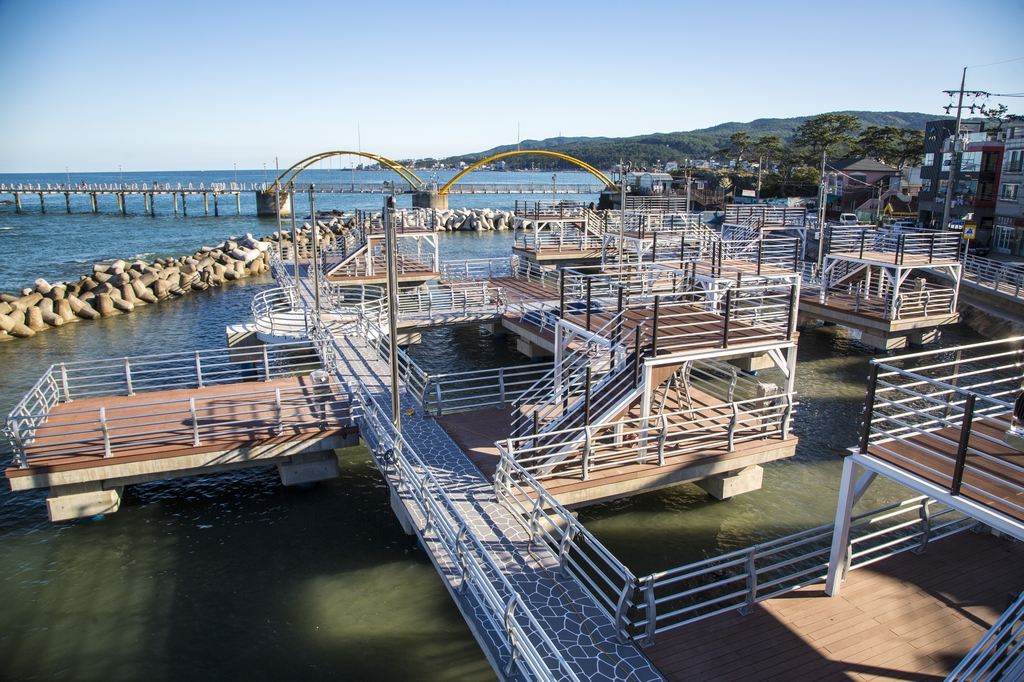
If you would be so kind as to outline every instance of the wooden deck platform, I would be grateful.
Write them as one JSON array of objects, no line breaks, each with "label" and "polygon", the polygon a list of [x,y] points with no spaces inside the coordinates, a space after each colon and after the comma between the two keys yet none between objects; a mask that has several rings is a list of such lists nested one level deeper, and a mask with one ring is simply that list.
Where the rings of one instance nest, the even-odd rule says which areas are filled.
[{"label": "wooden deck platform", "polygon": [[[385,284],[387,277],[387,268],[385,256],[373,256],[373,274],[368,274],[367,259],[360,255],[326,277],[329,281],[341,284]],[[431,267],[413,258],[398,254],[398,279],[399,283],[420,282],[439,279],[440,273],[431,269]]]},{"label": "wooden deck platform", "polygon": [[[223,463],[222,453],[245,450],[247,457],[260,457],[258,450],[266,451],[266,457],[280,457],[305,448],[305,443],[323,440],[327,448],[335,435],[348,436],[358,431],[350,423],[347,404],[336,386],[326,395],[317,395],[307,376],[281,379],[227,384],[197,389],[182,389],[78,400],[56,405],[36,432],[36,437],[25,445],[30,467],[9,466],[5,471],[13,490],[73,483],[78,479],[96,478],[105,480],[117,475],[134,476],[135,469],[153,471],[153,461],[209,457],[212,464]],[[109,435],[105,444],[104,427]]]},{"label": "wooden deck platform", "polygon": [[512,253],[537,263],[553,263],[566,262],[584,264],[598,264],[602,258],[602,248],[575,249],[566,247],[560,249],[556,248],[542,248],[538,250],[528,246],[512,246]]},{"label": "wooden deck platform", "polygon": [[[662,322],[659,326],[657,342],[659,357],[677,354],[686,354],[725,347],[726,317],[693,304],[662,304],[658,311]],[[775,342],[786,344],[786,330],[778,325],[768,326],[755,325],[743,320],[731,319],[728,326],[728,348],[740,350],[745,346]],[[622,339],[631,340],[637,326],[643,324],[643,343],[645,347],[652,343],[654,308],[634,308],[626,311],[621,329]],[[612,312],[595,312],[590,315],[590,328],[595,330],[603,327],[614,317]],[[567,312],[566,319],[580,326],[586,327],[586,314]]]},{"label": "wooden deck platform", "polygon": [[1010,595],[1024,589],[1024,544],[967,531],[930,543],[926,553],[920,556],[907,552],[851,572],[838,598],[826,597],[818,584],[758,604],[752,615],[724,614],[659,635],[655,642],[644,650],[669,681],[785,682],[887,680],[941,682],[1008,606]]},{"label": "wooden deck platform", "polygon": [[[1010,426],[1008,414],[975,420],[970,433],[984,435],[998,442],[983,438],[972,437],[965,467],[961,495],[1020,522],[1024,522],[1024,460],[1024,453],[1001,443],[1004,434]],[[928,481],[948,489],[951,483],[961,429],[949,427],[930,434],[912,434],[893,441],[869,445],[868,453]],[[985,495],[975,492],[972,487],[983,491]],[[988,459],[970,450],[984,453]]]},{"label": "wooden deck platform", "polygon": [[[582,480],[578,468],[562,473],[555,471],[540,482],[561,503],[568,506],[577,506],[624,497],[790,457],[794,454],[798,439],[792,436],[785,440],[776,435],[762,439],[737,442],[733,450],[729,451],[725,432],[730,414],[723,411],[709,409],[708,414],[721,414],[723,429],[720,443],[684,452],[666,451],[666,462],[662,467],[658,465],[656,456],[652,455],[649,463],[625,463],[605,468],[595,466],[587,481]],[[513,409],[505,408],[480,410],[448,414],[437,420],[484,475],[492,479],[500,457],[495,441],[504,441],[512,435]],[[694,407],[721,402],[694,390]],[[628,452],[634,445],[632,441],[627,441],[621,451]],[[667,409],[679,409],[678,405],[671,404]]]},{"label": "wooden deck platform", "polygon": [[958,263],[957,259],[944,258],[922,254],[904,253],[898,254],[894,251],[888,251],[884,252],[867,250],[857,250],[853,251],[831,251],[827,254],[829,257],[878,265],[884,265],[904,267],[919,267],[943,265],[954,265]]}]

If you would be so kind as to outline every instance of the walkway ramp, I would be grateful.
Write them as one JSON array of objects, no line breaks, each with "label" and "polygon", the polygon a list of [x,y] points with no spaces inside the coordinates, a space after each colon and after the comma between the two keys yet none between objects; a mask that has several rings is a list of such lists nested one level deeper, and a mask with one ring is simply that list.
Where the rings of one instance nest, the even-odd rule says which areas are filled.
[{"label": "walkway ramp", "polygon": [[[608,680],[660,680],[664,679],[636,646],[622,639],[607,604],[596,601],[605,592],[585,589],[579,575],[542,537],[543,527],[553,532],[571,525],[572,533],[562,533],[564,554],[583,555],[573,537],[584,539],[590,535],[563,509],[537,510],[531,520],[514,513],[497,499],[494,488],[433,418],[423,415],[417,401],[403,395],[402,438],[390,428],[390,391],[385,382],[390,370],[364,339],[354,334],[321,339],[321,352],[336,357],[337,377],[353,386],[357,422],[392,490],[398,512],[407,514],[408,529],[421,538],[438,570],[496,671],[509,680],[517,672],[527,679]],[[620,566],[623,590],[632,577]],[[510,610],[501,614],[502,603]]]}]

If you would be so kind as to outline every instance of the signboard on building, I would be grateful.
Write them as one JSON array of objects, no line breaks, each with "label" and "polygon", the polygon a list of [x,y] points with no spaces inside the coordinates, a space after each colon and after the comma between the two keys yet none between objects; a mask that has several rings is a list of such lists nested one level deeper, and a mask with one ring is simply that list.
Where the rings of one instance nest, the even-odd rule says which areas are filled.
[{"label": "signboard on building", "polygon": [[745,189],[741,190],[741,195],[745,197],[756,197],[756,192],[753,190],[748,189]]}]

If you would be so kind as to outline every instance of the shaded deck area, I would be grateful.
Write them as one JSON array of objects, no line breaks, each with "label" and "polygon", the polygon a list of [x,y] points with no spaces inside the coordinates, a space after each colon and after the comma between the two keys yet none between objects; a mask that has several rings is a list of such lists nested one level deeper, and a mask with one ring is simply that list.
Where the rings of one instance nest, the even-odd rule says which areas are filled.
[{"label": "shaded deck area", "polygon": [[[1024,453],[1001,443],[1003,436],[1010,427],[1010,414],[988,416],[973,422],[959,494],[965,497],[1024,524]],[[947,427],[928,434],[910,434],[895,440],[874,442],[869,445],[868,454],[894,465],[918,477],[947,489],[953,485],[961,428]]]},{"label": "shaded deck area", "polygon": [[924,556],[906,552],[851,572],[838,598],[825,597],[822,586],[811,586],[757,604],[752,615],[724,614],[662,634],[644,651],[669,680],[719,680],[737,682],[835,680],[892,680],[941,682],[1009,605],[1009,595],[1024,589],[1024,546],[989,535],[964,532],[930,543]]},{"label": "shaded deck area", "polygon": [[[637,430],[639,405],[633,407],[617,437],[615,422],[594,428],[592,452],[585,481],[582,471],[583,433],[567,432],[538,438],[538,451],[525,451],[524,465],[560,503],[569,506],[595,503],[739,470],[793,456],[798,439],[794,437],[783,439],[777,428],[781,413],[774,409],[746,415],[731,449],[729,435],[732,412],[719,406],[721,401],[694,389],[691,393],[694,402],[682,406],[670,397],[665,407],[666,412],[693,409],[667,421],[662,439],[659,415],[651,416],[649,435]],[[505,408],[450,413],[438,418],[438,422],[481,472],[492,480],[501,455],[495,443],[512,437],[515,409]],[[557,463],[548,468],[535,462],[548,456],[549,451],[557,454]],[[659,464],[658,442],[663,443],[664,464]]]}]

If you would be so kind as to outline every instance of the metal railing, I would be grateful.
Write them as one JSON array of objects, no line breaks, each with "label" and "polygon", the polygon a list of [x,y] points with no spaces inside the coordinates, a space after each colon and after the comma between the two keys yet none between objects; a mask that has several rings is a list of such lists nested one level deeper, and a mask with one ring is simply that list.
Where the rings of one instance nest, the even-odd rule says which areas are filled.
[{"label": "metal railing", "polygon": [[923,230],[909,230],[897,232],[870,228],[831,226],[826,233],[825,253],[832,255],[865,259],[866,253],[871,261],[876,254],[886,257],[877,261],[901,266],[956,262],[960,260],[962,239],[958,232]]},{"label": "metal railing", "polygon": [[738,223],[751,218],[756,219],[760,225],[782,225],[794,227],[805,227],[807,212],[806,208],[773,207],[775,206],[758,205],[730,204],[725,206],[724,221],[730,223]]},{"label": "metal railing", "polygon": [[[429,376],[418,364],[403,351],[398,349],[399,379],[404,385],[408,395],[419,404],[423,404],[425,392],[429,381]],[[390,364],[389,341],[388,334],[364,313],[360,312],[356,322],[356,331],[369,345],[377,357],[386,364]]]},{"label": "metal railing", "polygon": [[[639,578],[629,610],[628,630],[633,639],[645,646],[654,642],[656,635],[720,614],[733,611],[749,614],[756,603],[825,580],[835,524],[829,524],[747,548]],[[908,550],[923,551],[929,542],[974,526],[974,520],[922,496],[857,515],[852,518],[850,539],[844,571],[861,568]]]},{"label": "metal railing", "polygon": [[528,604],[515,590],[486,548],[475,535],[471,526],[408,441],[399,433],[363,384],[357,381],[350,389],[356,416],[364,425],[362,432],[379,467],[392,482],[401,498],[414,509],[419,518],[413,520],[422,539],[437,543],[439,553],[459,578],[458,593],[477,605],[486,621],[501,639],[493,643],[504,654],[506,675],[517,671],[530,680],[553,681],[557,679],[579,680],[555,644],[530,610]]},{"label": "metal railing", "polygon": [[265,381],[307,373],[319,366],[319,359],[308,343],[289,343],[245,348],[222,349],[55,364],[50,367],[7,416],[5,431],[17,465],[27,467],[26,445],[30,444],[56,405],[76,400],[180,389],[189,389],[259,380]]},{"label": "metal railing", "polygon": [[994,682],[1001,680],[1012,682],[1024,679],[1024,591],[1017,598],[968,654],[946,678],[946,682]]},{"label": "metal railing", "polygon": [[[1024,467],[990,453],[1005,451],[1002,435],[1009,428],[1014,398],[1019,392],[1024,367],[1023,336],[1009,339],[902,356],[884,363],[873,360],[865,405],[865,417],[859,444],[859,452],[881,457],[890,463],[945,487],[955,496],[959,495],[1004,513],[1008,511],[1024,518],[1024,504],[1018,501],[1024,494]],[[982,420],[995,429],[995,436],[990,429],[976,428]]]},{"label": "metal railing", "polygon": [[635,576],[609,551],[527,471],[505,452],[502,443],[498,442],[500,458],[494,479],[495,492],[498,500],[515,514],[517,519],[530,534],[531,542],[546,547],[557,559],[559,572],[571,575],[612,621],[620,641],[628,639],[627,612],[636,582]]},{"label": "metal railing", "polygon": [[430,321],[442,320],[447,318],[473,316],[498,317],[506,310],[505,288],[491,285],[485,281],[478,282],[465,282],[437,288],[420,288],[398,294],[398,314],[406,318],[421,318],[425,316]]},{"label": "metal railing", "polygon": [[586,481],[596,472],[640,464],[663,466],[673,457],[695,453],[732,452],[739,443],[775,438],[787,441],[795,394],[776,394],[760,398],[698,407],[676,412],[664,412],[648,416],[622,419],[609,423],[596,423],[556,431],[546,430],[541,438],[534,435],[508,439],[505,450],[525,469],[539,480],[574,478]]},{"label": "metal railing", "polygon": [[532,232],[526,231],[517,231],[514,237],[514,246],[520,248],[538,253],[546,251],[550,252],[577,251],[600,251],[602,246],[602,239],[583,230],[575,228],[566,228],[555,231]]},{"label": "metal railing", "polygon": [[964,260],[962,281],[973,285],[1017,298],[1021,298],[1022,289],[1024,289],[1024,263],[1007,263],[979,257],[968,254]]},{"label": "metal railing", "polygon": [[294,289],[274,288],[258,293],[253,299],[250,305],[250,309],[254,320],[254,327],[257,333],[267,334],[277,338],[304,338],[307,334],[307,317],[304,309],[296,306]]},{"label": "metal railing", "polygon": [[447,413],[488,408],[502,409],[519,398],[552,368],[552,363],[533,364],[518,366],[431,375],[427,376],[426,387],[423,396],[423,410],[438,417]]},{"label": "metal railing", "polygon": [[[528,219],[579,219],[584,217],[587,209],[584,205],[577,202],[563,201],[550,202],[532,201],[524,201],[516,200],[514,208],[514,212],[517,217]],[[548,185],[549,192],[552,185]]]},{"label": "metal railing", "polygon": [[513,277],[518,267],[519,256],[514,256],[503,258],[475,259],[441,262],[440,281],[445,283],[454,282],[480,281],[492,278],[506,278]]}]

